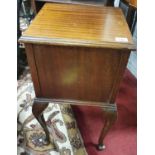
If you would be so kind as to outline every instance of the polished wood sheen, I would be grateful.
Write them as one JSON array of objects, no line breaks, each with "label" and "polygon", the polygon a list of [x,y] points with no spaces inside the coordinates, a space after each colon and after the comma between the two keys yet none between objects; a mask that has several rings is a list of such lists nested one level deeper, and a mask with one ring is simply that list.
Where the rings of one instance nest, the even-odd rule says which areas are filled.
[{"label": "polished wood sheen", "polygon": [[[77,47],[69,47],[71,48],[65,47],[50,46],[40,45],[36,45],[33,47],[36,61],[36,64],[38,68],[38,75],[41,82],[40,84],[40,88],[43,92],[41,94],[45,97],[63,98],[84,100],[89,101],[108,101],[111,90],[112,92],[113,82],[117,75],[118,68],[121,58],[127,56],[122,54],[123,51],[117,52],[113,50],[97,49]],[[125,53],[128,55],[128,52]]]},{"label": "polished wood sheen", "polygon": [[121,10],[117,8],[108,7],[86,6],[81,5],[52,4],[46,3],[33,21],[28,29],[19,40],[25,43],[27,56],[30,67],[36,95],[33,106],[32,111],[37,120],[38,120],[46,133],[47,141],[46,146],[50,139],[49,133],[43,116],[43,112],[50,102],[61,104],[83,105],[92,106],[97,106],[101,107],[105,115],[105,121],[98,143],[98,149],[101,150],[105,148],[103,141],[105,137],[117,118],[117,105],[115,101],[119,88],[119,85],[126,67],[131,50],[135,49],[135,46],[132,40],[132,37],[127,24]]},{"label": "polished wood sheen", "polygon": [[[58,45],[73,46],[73,45],[80,46],[105,47],[110,48],[120,48],[135,49],[131,35],[125,19],[121,9],[117,8],[110,7],[94,6],[79,5],[65,4],[53,4],[47,3],[40,12],[39,12],[27,31],[23,35],[21,39],[25,42],[32,43],[54,44]],[[122,38],[127,38],[128,42],[115,41],[117,37]]]}]

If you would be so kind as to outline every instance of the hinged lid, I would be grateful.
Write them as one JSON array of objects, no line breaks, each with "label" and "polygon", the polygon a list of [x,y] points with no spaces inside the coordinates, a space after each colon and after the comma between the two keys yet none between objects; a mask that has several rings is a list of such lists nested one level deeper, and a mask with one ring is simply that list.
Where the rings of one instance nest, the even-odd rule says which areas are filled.
[{"label": "hinged lid", "polygon": [[24,32],[22,37],[20,39],[21,42],[31,43],[48,44],[55,45],[78,46],[98,47],[109,48],[126,49],[130,49],[132,50],[136,48],[133,42],[132,37],[124,16],[120,8],[98,6],[94,6],[66,4],[46,3],[41,10],[37,15],[30,25],[28,29]]}]

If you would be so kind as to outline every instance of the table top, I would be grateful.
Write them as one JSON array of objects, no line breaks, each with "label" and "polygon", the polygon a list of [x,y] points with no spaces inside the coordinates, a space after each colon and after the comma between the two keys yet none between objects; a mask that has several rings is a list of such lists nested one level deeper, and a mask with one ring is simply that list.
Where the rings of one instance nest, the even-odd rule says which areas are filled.
[{"label": "table top", "polygon": [[79,5],[71,4],[46,3],[41,10],[37,15],[30,25],[28,29],[25,31],[20,39],[21,42],[29,43],[48,44],[54,45],[75,46],[100,47],[106,48],[129,49],[131,50],[135,48],[130,31],[126,22],[125,18],[121,9],[112,7],[96,6]]}]

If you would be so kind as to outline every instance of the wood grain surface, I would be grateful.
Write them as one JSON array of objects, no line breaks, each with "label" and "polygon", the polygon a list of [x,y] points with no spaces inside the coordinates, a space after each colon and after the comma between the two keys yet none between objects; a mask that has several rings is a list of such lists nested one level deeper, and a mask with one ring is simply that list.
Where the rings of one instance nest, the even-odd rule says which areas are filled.
[{"label": "wood grain surface", "polygon": [[[110,7],[94,6],[78,5],[68,4],[64,4],[46,3],[36,17],[32,22],[29,27],[27,31],[25,31],[23,35],[20,39],[20,41],[25,42],[31,43],[48,44],[56,45],[75,46],[82,46],[101,47],[122,49],[135,49],[135,46],[133,42],[131,34],[123,14],[119,8]],[[120,38],[127,38],[125,40]],[[115,38],[119,38],[119,40]]]},{"label": "wood grain surface", "polygon": [[60,46],[40,45],[34,45],[33,48],[35,56],[35,61],[37,69],[37,75],[39,80],[40,85],[41,95],[36,94],[37,97],[55,98],[62,99],[73,99],[85,101],[95,101],[114,102],[118,88],[119,81],[122,76],[123,72],[122,71],[122,66],[124,72],[124,66],[126,66],[128,56],[130,52],[126,52],[117,50],[96,48],[76,47],[64,47]]}]

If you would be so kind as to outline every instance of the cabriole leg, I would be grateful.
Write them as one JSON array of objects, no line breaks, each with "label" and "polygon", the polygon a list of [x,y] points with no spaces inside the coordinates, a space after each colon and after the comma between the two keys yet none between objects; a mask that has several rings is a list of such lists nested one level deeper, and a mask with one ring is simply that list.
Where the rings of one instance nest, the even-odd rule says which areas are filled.
[{"label": "cabriole leg", "polygon": [[44,120],[43,112],[47,107],[49,103],[42,103],[34,101],[32,109],[32,112],[35,117],[38,121],[43,129],[46,135],[46,141],[44,142],[47,146],[50,142],[50,134],[46,125],[45,118]]},{"label": "cabriole leg", "polygon": [[105,108],[103,109],[105,121],[104,126],[101,132],[98,143],[98,150],[101,150],[105,149],[105,146],[103,142],[105,137],[110,129],[112,127],[115,122],[117,118],[117,111],[116,104],[112,104],[115,106],[111,107],[111,105],[109,108]]}]

